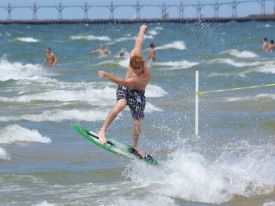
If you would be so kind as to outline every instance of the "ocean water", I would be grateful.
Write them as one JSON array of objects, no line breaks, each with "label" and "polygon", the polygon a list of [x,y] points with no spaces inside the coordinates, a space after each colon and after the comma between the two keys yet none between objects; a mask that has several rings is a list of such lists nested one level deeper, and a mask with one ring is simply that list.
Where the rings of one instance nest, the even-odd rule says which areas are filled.
[{"label": "ocean water", "polygon": [[[123,60],[117,57],[121,47],[130,52],[134,45],[134,40],[140,25],[136,24],[122,25],[117,24],[89,25],[0,25],[0,109],[0,205],[29,206],[95,205],[132,206],[208,206],[212,205],[233,206],[275,206],[275,87],[268,87],[211,93],[200,96],[199,116],[200,114],[199,139],[194,135],[195,91],[195,70],[200,71],[200,91],[206,91],[263,85],[275,83],[275,54],[262,52],[261,46],[263,38],[274,38],[275,22],[258,22],[240,23],[233,22],[224,24],[149,24],[144,43],[144,57],[148,58],[148,46],[152,41],[156,46],[157,62],[148,64],[152,73],[152,79],[146,91],[147,101],[146,113],[140,142],[143,148],[161,162],[158,166],[151,166],[138,161],[130,161],[119,157],[97,147],[80,136],[71,128],[71,124],[78,123],[84,126],[99,130],[108,112],[115,103],[115,95],[116,85],[97,76],[97,70],[105,70],[124,78],[129,60],[128,54]],[[109,128],[108,134],[124,142],[131,142],[132,121],[129,109],[125,109]],[[58,65],[52,69],[42,65],[45,49],[51,47],[58,58]],[[103,57],[92,55],[91,51],[98,48],[101,42],[112,51],[111,55]]]}]

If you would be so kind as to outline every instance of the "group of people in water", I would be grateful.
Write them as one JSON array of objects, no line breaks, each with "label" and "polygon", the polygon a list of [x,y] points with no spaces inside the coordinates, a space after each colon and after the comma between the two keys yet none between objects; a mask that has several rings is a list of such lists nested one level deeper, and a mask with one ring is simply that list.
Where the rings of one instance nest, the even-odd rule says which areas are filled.
[{"label": "group of people in water", "polygon": [[266,52],[270,52],[274,50],[275,49],[275,45],[273,40],[270,40],[270,43],[267,38],[264,38],[262,46],[262,49]]},{"label": "group of people in water", "polygon": [[[103,56],[111,54],[111,50],[106,49],[103,43],[101,43],[99,49],[95,50],[94,50],[90,53],[95,54],[97,54],[101,56]],[[149,54],[148,58],[150,62],[151,60],[153,63],[156,59],[155,51],[155,47],[154,43],[151,43],[149,47]],[[122,48],[119,53],[119,57],[124,58],[125,56],[126,50],[123,48]]]},{"label": "group of people in water", "polygon": [[[55,66],[57,62],[57,58],[55,54],[53,52],[51,48],[47,48],[45,56],[45,60],[42,63],[42,65],[47,64],[48,68],[49,67]],[[96,54],[100,56],[104,56],[109,55],[111,54],[111,50],[106,49],[103,43],[101,43],[98,49],[94,50],[90,53],[95,54]],[[151,43],[149,47],[149,54],[148,59],[153,62],[156,60],[155,47],[154,43]],[[124,59],[126,51],[125,49],[121,49],[119,53],[119,57]]]}]

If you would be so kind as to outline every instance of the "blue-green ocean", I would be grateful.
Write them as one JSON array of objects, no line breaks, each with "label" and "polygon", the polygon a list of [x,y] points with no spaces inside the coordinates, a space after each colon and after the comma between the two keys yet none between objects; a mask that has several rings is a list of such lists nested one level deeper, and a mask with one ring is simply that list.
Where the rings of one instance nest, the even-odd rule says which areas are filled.
[{"label": "blue-green ocean", "polygon": [[[82,137],[71,128],[71,124],[78,123],[95,131],[99,131],[108,112],[116,102],[115,92],[116,85],[97,76],[97,70],[105,70],[124,78],[129,60],[127,53],[123,60],[119,56],[120,49],[125,49],[128,53],[133,48],[140,24],[54,25],[0,25],[0,199],[0,206],[61,206],[65,205],[92,206],[208,206],[212,205],[233,206],[275,206],[275,90],[274,85],[252,88],[251,86],[261,86],[275,83],[275,52],[263,52],[262,47],[263,38],[275,39],[275,22],[255,22],[239,23],[233,22],[224,24],[218,23],[175,24],[171,23],[149,24],[145,37],[143,54],[148,61],[148,48],[150,43],[155,43],[157,60],[153,63],[148,62],[152,75],[152,79],[146,90],[147,103],[140,141],[141,146],[161,163],[157,166],[151,166],[140,161],[127,160],[99,148]],[[132,121],[130,111],[126,108],[109,127],[108,135],[124,142],[131,143]],[[199,96],[199,138],[195,136],[195,73],[198,69],[200,91],[208,91],[247,87],[247,89],[210,93]],[[45,51],[50,46],[58,59],[57,65],[51,68],[41,64],[45,57]],[[98,47],[101,42],[113,53],[103,57],[90,53]]]}]

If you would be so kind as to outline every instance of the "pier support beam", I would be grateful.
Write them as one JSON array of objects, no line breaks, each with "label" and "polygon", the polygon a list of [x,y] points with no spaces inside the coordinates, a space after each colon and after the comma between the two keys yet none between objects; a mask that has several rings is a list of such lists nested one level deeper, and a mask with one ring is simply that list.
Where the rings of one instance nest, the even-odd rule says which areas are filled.
[{"label": "pier support beam", "polygon": [[37,11],[38,9],[36,3],[34,3],[32,8],[31,8],[33,12],[33,20],[37,20]]},{"label": "pier support beam", "polygon": [[114,19],[114,12],[115,8],[113,2],[111,2],[110,5],[109,9],[110,11],[110,19]]},{"label": "pier support beam", "polygon": [[140,13],[141,7],[139,1],[137,1],[135,7],[136,14],[135,15],[135,19],[140,19]]},{"label": "pier support beam", "polygon": [[197,7],[197,19],[201,19],[202,17],[202,12],[201,14],[202,7],[201,2],[198,2]]},{"label": "pier support beam", "polygon": [[93,6],[89,6],[87,2],[85,2],[83,7],[81,7],[84,11],[84,19],[87,20],[89,19],[88,14],[89,9]]},{"label": "pier support beam", "polygon": [[214,7],[215,12],[214,16],[215,18],[219,18],[219,6],[220,8],[219,2],[220,1],[216,0]]},{"label": "pier support beam", "polygon": [[66,8],[62,5],[62,2],[59,2],[59,4],[57,8],[58,12],[58,20],[62,20],[63,18],[62,14],[64,9]]},{"label": "pier support beam", "polygon": [[12,16],[11,18],[12,14],[11,16],[12,8],[10,3],[8,3],[8,5],[7,9],[8,15],[7,19],[10,20],[11,20]]},{"label": "pier support beam", "polygon": [[185,6],[183,2],[184,1],[181,1],[179,7],[179,18],[184,18],[184,14]]},{"label": "pier support beam", "polygon": [[266,2],[265,1],[267,0],[261,0],[260,3],[261,11],[261,15],[265,15],[266,13],[265,7],[266,8],[265,4]]},{"label": "pier support beam", "polygon": [[232,17],[235,17],[236,19],[237,15],[237,1],[235,0],[232,2]]},{"label": "pier support beam", "polygon": [[168,18],[167,7],[166,3],[162,3],[161,10],[161,18],[164,19]]}]

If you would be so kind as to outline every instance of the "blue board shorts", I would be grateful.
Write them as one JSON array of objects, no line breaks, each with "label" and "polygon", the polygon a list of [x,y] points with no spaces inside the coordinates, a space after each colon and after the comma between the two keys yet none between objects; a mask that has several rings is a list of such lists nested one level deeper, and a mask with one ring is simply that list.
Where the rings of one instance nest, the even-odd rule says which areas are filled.
[{"label": "blue board shorts", "polygon": [[129,106],[133,119],[143,119],[144,117],[144,113],[146,102],[145,94],[145,90],[130,89],[132,88],[118,86],[116,93],[117,99],[117,101],[121,99],[126,99],[127,101],[127,105]]}]

